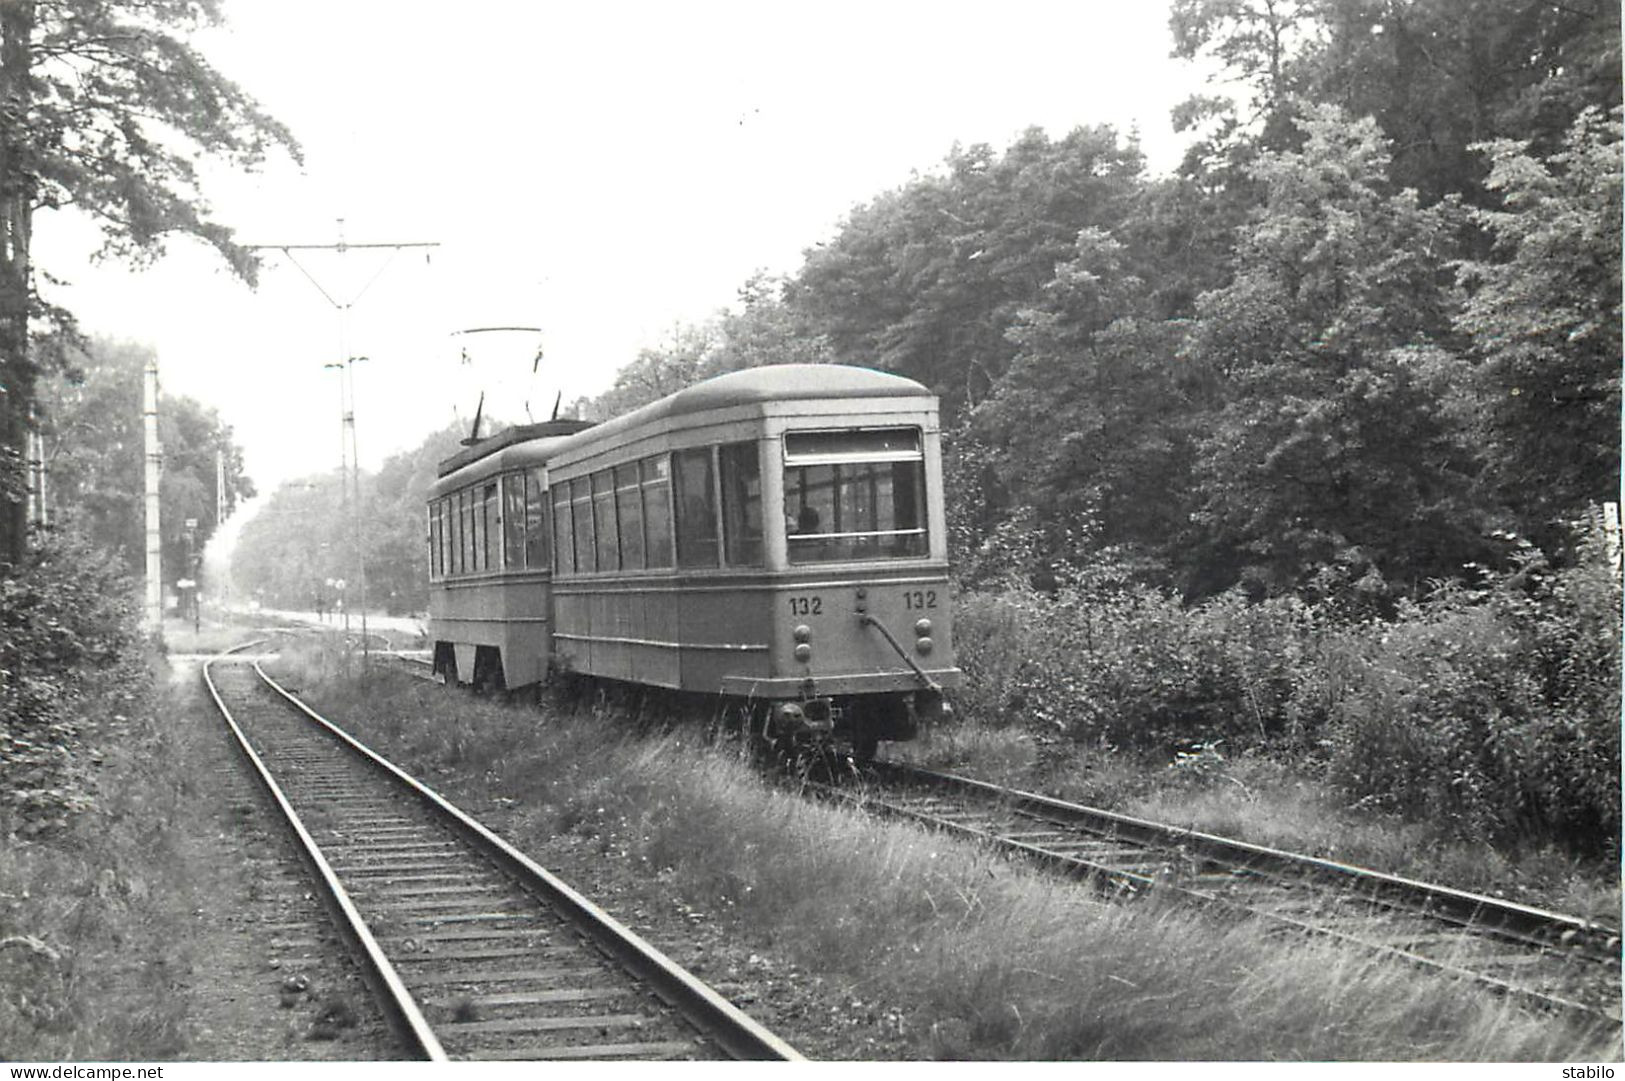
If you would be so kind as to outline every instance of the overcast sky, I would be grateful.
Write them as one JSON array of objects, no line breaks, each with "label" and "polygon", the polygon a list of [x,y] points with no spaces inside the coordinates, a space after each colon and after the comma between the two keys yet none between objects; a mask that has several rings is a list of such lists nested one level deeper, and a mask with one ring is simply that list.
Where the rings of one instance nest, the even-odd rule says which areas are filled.
[{"label": "overcast sky", "polygon": [[[737,289],[756,268],[790,273],[854,206],[938,166],[955,142],[1003,148],[1032,124],[1058,136],[1083,123],[1138,131],[1154,172],[1172,168],[1183,144],[1168,125],[1170,107],[1199,86],[1198,74],[1170,58],[1165,3],[1096,0],[988,5],[929,3],[526,3],[470,0],[454,5],[382,0],[227,0],[228,27],[199,39],[212,61],[296,133],[306,156],[302,168],[283,161],[252,177],[214,173],[209,193],[217,214],[251,244],[333,243],[343,231],[350,243],[438,242],[427,261],[422,251],[270,254],[257,291],[246,289],[200,244],[176,240],[160,263],[141,271],[89,263],[95,233],[64,214],[42,214],[35,228],[37,264],[73,285],[53,293],[92,331],[157,347],[165,390],[216,406],[246,450],[249,471],[261,488],[338,465],[339,390],[324,363],[357,354],[357,437],[366,469],[458,416],[466,423],[483,386],[497,414],[523,421],[526,401],[540,420],[560,390],[566,399],[602,391],[637,350],[734,302]],[[536,334],[454,336],[454,331],[492,325],[540,326],[545,359],[532,380]],[[458,363],[465,344],[475,364]]]}]

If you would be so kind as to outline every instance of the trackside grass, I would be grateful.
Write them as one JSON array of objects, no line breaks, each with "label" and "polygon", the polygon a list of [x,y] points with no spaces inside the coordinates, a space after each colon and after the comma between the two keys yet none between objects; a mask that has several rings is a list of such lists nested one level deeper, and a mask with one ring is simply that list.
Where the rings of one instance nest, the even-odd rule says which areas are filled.
[{"label": "trackside grass", "polygon": [[[267,923],[319,926],[320,915],[283,851],[276,821],[260,807],[202,690],[196,662],[167,667],[159,657],[132,649],[75,672],[61,712],[72,719],[71,735],[52,748],[63,767],[44,778],[67,789],[0,801],[0,1061],[57,1063],[387,1057],[392,1051],[382,1021],[369,1016],[337,1038],[314,1036],[319,1011],[353,993],[350,971],[324,948],[310,952],[263,930]],[[295,1001],[279,995],[285,963],[296,965],[314,991]],[[5,778],[15,784],[32,776],[26,762]]]},{"label": "trackside grass", "polygon": [[512,804],[507,832],[521,847],[541,845],[563,831],[592,841],[605,858],[645,868],[651,898],[677,896],[759,950],[787,962],[838,995],[896,1014],[894,1043],[867,1053],[906,1059],[1552,1060],[1618,1057],[1618,1044],[1572,1020],[1534,1015],[1446,979],[1374,963],[1323,945],[1266,936],[1255,927],[1222,924],[1150,901],[1111,904],[1067,883],[994,859],[975,846],[810,802],[765,782],[732,752],[704,745],[686,733],[638,736],[613,716],[492,704],[383,672],[366,683],[321,677],[322,657],[310,656],[297,672],[305,694],[387,754],[473,807]]},{"label": "trackside grass", "polygon": [[188,1044],[187,997],[172,990],[178,973],[185,970],[189,896],[181,885],[189,879],[175,841],[186,781],[173,736],[158,720],[155,691],[137,660],[97,678],[89,675],[74,706],[83,726],[82,766],[89,779],[84,807],[57,829],[27,838],[12,832],[26,823],[8,813],[0,818],[0,959],[0,1060],[157,1060],[182,1056]]}]

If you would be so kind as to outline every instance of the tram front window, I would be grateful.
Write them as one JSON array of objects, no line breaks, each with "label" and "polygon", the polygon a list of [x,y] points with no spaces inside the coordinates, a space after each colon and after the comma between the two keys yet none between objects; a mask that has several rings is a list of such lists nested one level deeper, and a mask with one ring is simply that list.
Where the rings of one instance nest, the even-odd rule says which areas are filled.
[{"label": "tram front window", "polygon": [[924,465],[918,428],[818,432],[792,432],[785,435],[784,513],[790,563],[916,558],[928,555]]}]

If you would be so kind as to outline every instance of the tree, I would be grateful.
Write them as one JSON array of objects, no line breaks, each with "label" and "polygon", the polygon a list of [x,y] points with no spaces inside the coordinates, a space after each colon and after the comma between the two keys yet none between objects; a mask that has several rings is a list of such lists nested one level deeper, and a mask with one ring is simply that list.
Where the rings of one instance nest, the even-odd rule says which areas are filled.
[{"label": "tree", "polygon": [[437,477],[439,463],[460,450],[461,426],[454,424],[428,436],[415,448],[389,457],[366,489],[364,513],[368,526],[367,569],[370,598],[393,613],[426,611],[428,603],[427,552],[425,510],[429,487]]},{"label": "tree", "polygon": [[1500,138],[1530,140],[1537,154],[1555,153],[1574,118],[1587,106],[1612,107],[1620,102],[1620,5],[1612,0],[1411,0],[1377,3],[1366,0],[1329,0],[1323,4],[1325,43],[1305,60],[1307,95],[1339,105],[1353,115],[1373,115],[1394,147],[1391,177],[1398,186],[1417,188],[1425,204],[1458,192],[1473,206],[1490,201],[1484,188],[1485,162],[1473,149],[1477,143]]},{"label": "tree", "polygon": [[239,167],[256,168],[278,147],[299,155],[290,133],[208,63],[183,37],[200,26],[219,22],[221,0],[5,0],[0,5],[0,389],[0,564],[16,563],[23,551],[26,523],[16,495],[22,445],[30,427],[39,373],[66,362],[68,347],[78,338],[70,316],[41,296],[30,252],[36,211],[70,209],[92,216],[102,230],[105,254],[141,263],[161,256],[168,235],[191,235],[212,246],[245,281],[254,281],[255,260],[210,213],[199,186],[195,156],[215,156]]},{"label": "tree", "polygon": [[[355,529],[337,472],[303,478],[280,486],[244,527],[230,561],[233,584],[275,606],[298,609],[330,608],[336,597],[326,584],[331,580],[355,581]],[[425,511],[428,489],[437,477],[439,463],[457,452],[466,429],[455,423],[425,437],[416,448],[388,457],[375,477],[363,475],[361,516],[369,599],[392,613],[423,611],[427,606],[427,552]]]},{"label": "tree", "polygon": [[705,323],[676,325],[664,343],[641,349],[635,359],[617,371],[614,385],[600,396],[575,402],[575,412],[586,419],[605,419],[618,416],[708,378],[753,367],[793,363],[834,363],[834,356],[828,340],[805,313],[785,303],[785,280],[758,270],[739,290],[741,309],[723,311]]},{"label": "tree", "polygon": [[1241,577],[1267,593],[1309,587],[1313,581],[1361,579],[1380,592],[1413,590],[1428,576],[1449,574],[1480,551],[1476,516],[1468,499],[1474,466],[1463,433],[1440,404],[1466,370],[1453,351],[1449,262],[1452,221],[1447,207],[1422,208],[1414,191],[1393,191],[1387,180],[1390,152],[1373,121],[1352,121],[1333,106],[1309,106],[1302,121],[1303,149],[1264,153],[1254,171],[1268,197],[1239,241],[1234,282],[1200,297],[1181,358],[1221,388],[1223,399],[1197,447],[1196,483],[1202,496],[1188,541],[1202,561],[1190,586],[1197,594],[1226,587]]},{"label": "tree", "polygon": [[231,556],[231,578],[235,587],[278,607],[293,609],[328,608],[334,599],[327,591],[326,581],[354,577],[353,533],[343,492],[344,478],[336,471],[282,484],[244,526]]},{"label": "tree", "polygon": [[1323,0],[1173,0],[1168,24],[1174,45],[1172,55],[1186,60],[1209,59],[1220,65],[1220,81],[1242,86],[1242,101],[1226,93],[1194,95],[1175,107],[1172,117],[1176,131],[1205,129],[1205,135],[1188,148],[1181,172],[1192,178],[1204,178],[1216,192],[1228,192],[1230,202],[1250,203],[1258,196],[1249,174],[1259,151],[1291,149],[1300,138],[1293,122],[1312,75],[1304,60],[1324,34]]},{"label": "tree", "polygon": [[1476,210],[1473,217],[1495,241],[1490,258],[1464,262],[1459,269],[1472,295],[1456,320],[1457,329],[1471,336],[1474,354],[1482,361],[1474,380],[1483,400],[1483,447],[1501,496],[1520,512],[1524,529],[1547,533],[1552,520],[1576,518],[1589,503],[1618,498],[1620,463],[1619,449],[1621,330],[1621,110],[1606,115],[1595,109],[1580,114],[1559,151],[1542,160],[1525,143],[1502,140],[1481,147],[1493,163],[1486,187],[1502,199],[1501,208]]},{"label": "tree", "polygon": [[951,151],[941,174],[924,176],[853,211],[833,241],[808,251],[801,271],[787,287],[786,301],[827,337],[838,362],[894,371],[921,381],[940,395],[948,421],[986,397],[1016,352],[1006,333],[1022,310],[1035,303],[1060,262],[1070,258],[1080,228],[1115,229],[1128,213],[1143,172],[1143,157],[1135,144],[1123,145],[1110,127],[1079,128],[1056,142],[1038,128],[1028,130],[1001,156],[984,144]]},{"label": "tree", "polygon": [[668,339],[657,346],[641,348],[635,359],[620,368],[610,389],[597,397],[576,402],[576,412],[585,419],[601,420],[620,415],[689,386],[703,378],[720,343],[718,327],[712,322],[698,325],[680,324],[673,327]]},{"label": "tree", "polygon": [[1177,324],[1157,316],[1157,294],[1134,269],[1132,254],[1115,238],[1088,228],[1078,235],[1074,257],[1059,266],[1040,306],[1024,311],[1009,334],[1019,351],[989,399],[972,413],[976,436],[999,451],[993,469],[1019,516],[1029,506],[1045,539],[1042,554],[1077,561],[1088,548],[1130,545],[1144,552],[1158,552],[1180,531],[1190,476],[1190,424],[1195,415],[1173,359],[1177,345]]},{"label": "tree", "polygon": [[[1323,0],[1174,0],[1170,10],[1169,27],[1174,43],[1173,55],[1187,60],[1206,55],[1217,61],[1233,78],[1247,86],[1252,95],[1252,121],[1273,126],[1291,112],[1289,100],[1303,88],[1305,75],[1301,61],[1306,45],[1320,36]],[[1205,106],[1215,112],[1224,104],[1216,99],[1204,99]]]},{"label": "tree", "polygon": [[[74,370],[42,386],[47,483],[52,515],[71,524],[94,544],[114,554],[130,574],[141,575],[145,562],[143,377],[153,350],[133,343],[94,339],[70,355]],[[243,455],[215,411],[189,398],[160,397],[160,441],[164,450],[160,497],[164,580],[195,576],[187,555],[199,555],[217,527],[217,475],[224,473],[223,501],[227,512],[256,493],[244,471]],[[188,518],[199,522],[195,531],[184,528]]]},{"label": "tree", "polygon": [[[160,397],[159,433],[163,454],[160,482],[160,508],[163,578],[170,583],[183,578],[200,579],[203,550],[218,527],[220,510],[216,495],[224,495],[224,510],[227,516],[240,500],[254,496],[254,484],[244,474],[241,450],[232,445],[230,427],[222,423],[216,411],[189,398]],[[217,464],[224,473],[225,492],[217,493]]]},{"label": "tree", "polygon": [[[1518,527],[1561,545],[1563,533],[1548,526],[1617,485],[1618,253],[1618,144],[1573,159],[1571,128],[1588,108],[1596,118],[1620,104],[1621,8],[1601,0],[1176,0],[1171,21],[1177,56],[1214,58],[1227,78],[1245,84],[1258,111],[1245,122],[1224,98],[1195,98],[1178,111],[1186,124],[1221,117],[1221,127],[1193,150],[1185,170],[1213,208],[1281,203],[1283,175],[1269,179],[1270,158],[1308,149],[1301,123],[1323,105],[1372,119],[1383,138],[1385,163],[1368,186],[1374,191],[1416,190],[1418,207],[1443,207],[1443,232],[1392,234],[1394,245],[1420,243],[1430,271],[1385,299],[1370,293],[1371,327],[1359,363],[1405,360],[1387,379],[1342,389],[1351,412],[1334,422],[1325,412],[1329,386],[1302,386],[1292,411],[1278,364],[1255,416],[1247,380],[1260,370],[1235,359],[1264,354],[1270,333],[1282,331],[1282,358],[1293,355],[1302,319],[1319,320],[1290,270],[1275,274],[1259,267],[1259,244],[1237,244],[1237,282],[1208,294],[1188,358],[1211,362],[1236,393],[1202,463],[1268,464],[1279,482],[1248,495],[1215,474],[1203,516],[1212,581],[1223,582],[1243,564],[1280,573],[1301,559],[1320,561],[1335,550],[1361,564],[1348,533],[1303,527],[1296,542],[1260,531],[1283,514],[1298,481],[1276,439],[1286,426],[1306,425],[1295,451],[1309,453],[1309,426],[1324,422],[1320,451],[1380,453],[1399,433],[1359,432],[1355,419],[1398,407],[1387,392],[1428,399],[1444,428],[1479,436],[1466,458],[1436,445],[1436,480],[1473,484],[1470,508],[1456,495],[1435,505],[1462,525],[1475,520],[1505,524],[1509,504]],[[1438,291],[1431,282],[1444,241],[1465,257],[1459,278],[1474,295],[1467,311],[1455,318],[1461,296]],[[1364,250],[1343,244],[1350,257],[1390,273],[1383,237],[1356,211],[1348,220],[1372,235]],[[1218,550],[1251,505],[1254,523],[1240,549]],[[1278,255],[1287,262],[1308,255],[1305,280],[1314,287],[1316,253],[1283,246]],[[1287,215],[1312,236],[1318,228],[1305,213]],[[1438,565],[1439,547],[1405,573]]]},{"label": "tree", "polygon": [[802,312],[785,303],[788,280],[758,270],[739,290],[741,309],[724,311],[718,320],[719,345],[703,367],[705,377],[764,365],[798,363],[833,363],[835,359],[828,337]]},{"label": "tree", "polygon": [[1238,118],[1238,104],[1221,96],[1198,96],[1176,111],[1182,127],[1218,119],[1218,130],[1194,148],[1187,168],[1247,165],[1252,148],[1289,149],[1296,137],[1290,126],[1300,100],[1337,105],[1351,116],[1373,116],[1392,145],[1391,179],[1400,187],[1415,187],[1426,204],[1458,192],[1472,205],[1485,202],[1484,163],[1471,149],[1478,143],[1499,138],[1530,140],[1537,155],[1555,153],[1574,118],[1586,107],[1620,104],[1620,5],[1609,0],[1176,0],[1169,20],[1177,57],[1208,57],[1220,64],[1226,78],[1249,88],[1251,115]]}]

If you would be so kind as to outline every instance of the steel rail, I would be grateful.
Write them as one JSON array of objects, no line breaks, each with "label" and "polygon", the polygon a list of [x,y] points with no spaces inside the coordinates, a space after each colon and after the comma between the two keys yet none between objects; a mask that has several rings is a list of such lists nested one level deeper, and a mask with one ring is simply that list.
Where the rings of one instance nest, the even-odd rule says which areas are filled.
[{"label": "steel rail", "polygon": [[204,664],[202,672],[205,685],[254,774],[279,809],[297,841],[300,856],[319,881],[326,902],[340,928],[353,945],[367,981],[411,1053],[429,1061],[442,1062],[450,1061],[419,1007],[361,915],[313,837],[227,707],[213,679],[209,668],[220,658],[262,643],[253,641],[229,651]]},{"label": "steel rail", "polygon": [[265,684],[313,722],[447,820],[463,836],[551,906],[730,1055],[738,1060],[803,1061],[800,1053],[669,959],[651,944],[453,804],[331,722],[271,678],[257,662],[253,667]]},{"label": "steel rail", "polygon": [[[1133,891],[1158,894],[1231,916],[1260,918],[1305,934],[1342,943],[1380,956],[1465,979],[1541,1007],[1590,1014],[1617,1025],[1621,1018],[1595,1007],[1341,929],[1323,925],[1180,882],[1178,877],[1117,867],[1104,858],[1058,851],[956,820],[951,812],[937,813],[830,786],[807,785],[814,793],[921,823],[1018,854],[1070,874],[1105,881]],[[1193,855],[1237,870],[1324,878],[1344,885],[1361,880],[1364,869],[1231,840],[900,763],[876,762],[870,767],[870,777],[971,795],[1037,820],[1108,836],[1155,854],[1188,858]],[[1588,960],[1618,960],[1618,933],[1579,919],[1417,881],[1421,896],[1447,901],[1451,909],[1441,918],[1466,933],[1487,932],[1526,947],[1575,951],[1578,942],[1594,946],[1581,954]],[[1471,922],[1460,917],[1470,898],[1475,911],[1501,905],[1520,930]],[[1372,870],[1373,882],[1386,892],[1413,885],[1412,881]],[[1560,930],[1547,930],[1542,937],[1528,934],[1526,928],[1543,915],[1557,919]],[[1423,906],[1417,916],[1441,920],[1440,911]],[[1392,906],[1392,897],[1365,896],[1364,900]]]},{"label": "steel rail", "polygon": [[1371,889],[1377,895],[1409,902],[1420,901],[1431,914],[1478,930],[1492,929],[1533,944],[1578,948],[1601,958],[1619,957],[1621,944],[1619,929],[1577,917],[1371,869],[1217,836],[1188,828],[1164,824],[963,777],[899,763],[884,763],[881,770],[900,779],[979,794],[1031,813],[1057,815],[1069,822],[1162,848],[1181,848],[1213,859],[1254,869],[1311,875]]}]

